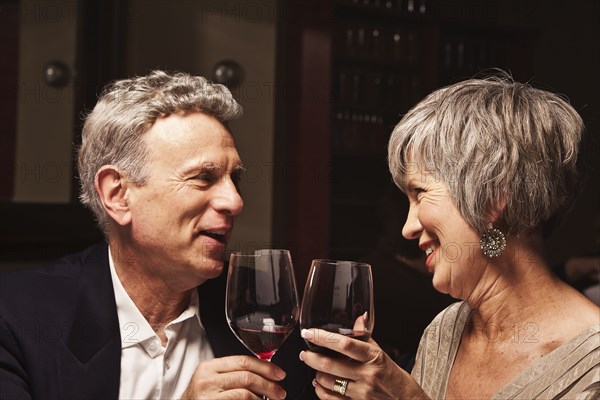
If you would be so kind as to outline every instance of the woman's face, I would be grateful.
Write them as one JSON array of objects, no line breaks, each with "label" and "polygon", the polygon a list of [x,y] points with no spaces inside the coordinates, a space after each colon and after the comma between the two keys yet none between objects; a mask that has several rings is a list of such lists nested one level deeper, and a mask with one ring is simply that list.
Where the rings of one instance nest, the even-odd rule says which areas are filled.
[{"label": "woman's face", "polygon": [[433,285],[435,289],[443,293],[447,293],[456,298],[466,299],[480,279],[486,263],[479,248],[479,235],[463,218],[450,197],[446,184],[430,173],[415,169],[407,174],[406,179],[407,184],[406,191],[410,204],[409,213],[402,231],[403,236],[408,239],[419,239],[419,248],[427,254],[426,267],[433,275]]}]

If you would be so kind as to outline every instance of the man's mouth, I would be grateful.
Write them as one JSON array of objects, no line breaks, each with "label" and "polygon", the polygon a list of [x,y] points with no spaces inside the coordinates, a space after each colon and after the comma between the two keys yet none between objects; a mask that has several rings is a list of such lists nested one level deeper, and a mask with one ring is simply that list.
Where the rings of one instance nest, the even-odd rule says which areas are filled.
[{"label": "man's mouth", "polygon": [[211,238],[221,243],[225,244],[226,242],[226,237],[227,231],[225,230],[203,230],[199,232],[201,233],[200,234]]}]

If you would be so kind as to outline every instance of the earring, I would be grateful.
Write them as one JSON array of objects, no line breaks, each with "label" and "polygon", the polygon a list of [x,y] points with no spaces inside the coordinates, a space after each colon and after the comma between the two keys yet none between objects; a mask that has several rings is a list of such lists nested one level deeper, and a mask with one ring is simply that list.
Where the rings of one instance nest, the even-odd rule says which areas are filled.
[{"label": "earring", "polygon": [[491,258],[500,256],[504,251],[506,247],[506,238],[504,234],[499,230],[493,227],[491,223],[488,226],[488,230],[481,235],[480,242],[480,246],[483,254],[487,257]]}]

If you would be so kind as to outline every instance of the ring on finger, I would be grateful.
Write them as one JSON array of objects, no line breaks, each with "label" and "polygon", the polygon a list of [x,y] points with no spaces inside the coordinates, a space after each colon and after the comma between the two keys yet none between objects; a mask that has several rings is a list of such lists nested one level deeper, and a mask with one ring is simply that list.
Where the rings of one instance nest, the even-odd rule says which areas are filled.
[{"label": "ring on finger", "polygon": [[349,383],[349,379],[335,379],[335,382],[332,390],[337,393],[338,393],[343,396],[345,395]]}]

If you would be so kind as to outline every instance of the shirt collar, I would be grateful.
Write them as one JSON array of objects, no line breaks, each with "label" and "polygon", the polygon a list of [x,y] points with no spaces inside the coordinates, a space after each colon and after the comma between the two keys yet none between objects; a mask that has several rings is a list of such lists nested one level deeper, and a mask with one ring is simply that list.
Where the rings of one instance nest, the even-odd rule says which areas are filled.
[{"label": "shirt collar", "polygon": [[[115,295],[121,338],[121,345],[122,349],[129,347],[158,338],[153,329],[141,313],[124,288],[116,271],[111,251],[109,246],[109,262],[112,281]],[[169,326],[181,323],[195,316],[201,330],[204,331],[199,312],[199,299],[197,290],[193,290],[189,306],[183,311],[181,315],[167,325]]]}]

